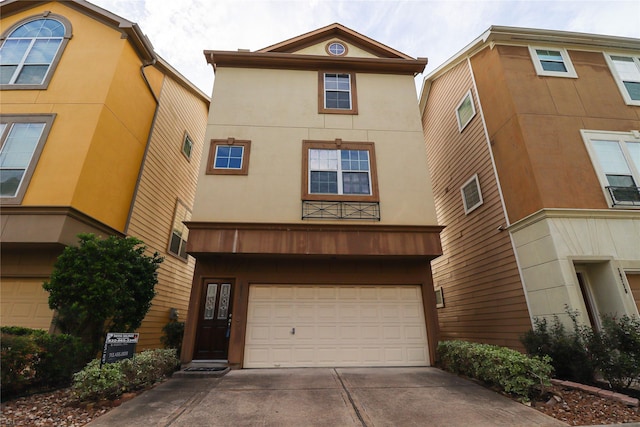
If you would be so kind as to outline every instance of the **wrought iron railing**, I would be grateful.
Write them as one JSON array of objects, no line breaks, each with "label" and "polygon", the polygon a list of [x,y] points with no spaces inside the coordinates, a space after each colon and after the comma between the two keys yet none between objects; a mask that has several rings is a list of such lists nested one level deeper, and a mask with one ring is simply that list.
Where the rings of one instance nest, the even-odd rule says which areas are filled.
[{"label": "wrought iron railing", "polygon": [[364,202],[342,201],[309,201],[303,200],[302,207],[302,219],[342,219],[365,220],[380,220],[380,211],[379,202]]},{"label": "wrought iron railing", "polygon": [[626,206],[640,206],[640,187],[625,187],[609,186],[605,187],[608,191],[611,197],[613,206],[619,205]]}]

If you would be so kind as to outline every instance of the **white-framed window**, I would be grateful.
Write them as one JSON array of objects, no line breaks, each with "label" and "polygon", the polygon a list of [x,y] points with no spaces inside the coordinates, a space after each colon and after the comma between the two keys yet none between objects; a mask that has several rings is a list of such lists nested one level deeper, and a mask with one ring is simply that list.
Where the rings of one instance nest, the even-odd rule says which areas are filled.
[{"label": "white-framed window", "polygon": [[21,203],[54,119],[56,115],[38,115],[12,116],[0,116],[0,199],[3,204],[17,204]]},{"label": "white-framed window", "polygon": [[460,133],[466,127],[475,115],[476,113],[472,94],[470,89],[465,95],[456,108],[456,116],[459,129]]},{"label": "white-framed window", "polygon": [[174,215],[171,234],[169,242],[168,252],[186,261],[188,257],[186,252],[189,230],[183,222],[191,220],[191,213],[183,202],[177,199]]},{"label": "white-framed window", "polygon": [[582,135],[590,155],[608,203],[613,207],[640,207],[640,131],[624,132],[614,132],[582,130]]},{"label": "white-framed window", "polygon": [[184,138],[182,146],[182,153],[189,161],[191,156],[193,148],[193,142],[188,134],[185,132]]},{"label": "white-framed window", "polygon": [[343,72],[333,72],[319,71],[318,105],[320,113],[347,114],[357,114],[357,102],[355,73]]},{"label": "white-framed window", "polygon": [[608,63],[617,84],[626,104],[631,105],[640,105],[640,57],[636,56],[611,54],[605,53],[605,57]]},{"label": "white-framed window", "polygon": [[52,71],[59,61],[62,51],[71,36],[70,25],[69,21],[59,15],[49,14],[45,17],[32,17],[22,21],[10,28],[5,38],[3,34],[3,42],[0,48],[0,88],[5,89],[41,89],[46,87],[52,76]]},{"label": "white-framed window", "polygon": [[461,192],[465,214],[468,214],[483,204],[483,200],[480,187],[478,175],[475,174],[468,180],[463,184],[461,188]]},{"label": "white-framed window", "polygon": [[309,149],[309,194],[328,194],[371,195],[371,174],[368,150],[351,150]]},{"label": "white-framed window", "polygon": [[211,175],[248,175],[250,149],[251,145],[251,140],[238,140],[232,137],[225,139],[212,139],[210,147],[209,156],[207,164],[206,174]]},{"label": "white-framed window", "polygon": [[303,190],[303,200],[310,200],[378,201],[378,192],[374,144],[370,142],[344,142],[338,139],[337,142],[325,141],[303,141],[303,171],[304,175]]},{"label": "white-framed window", "polygon": [[574,78],[578,78],[577,74],[573,66],[568,53],[566,49],[554,47],[541,47],[529,46],[529,49],[533,64],[537,74],[541,76],[565,77]]}]

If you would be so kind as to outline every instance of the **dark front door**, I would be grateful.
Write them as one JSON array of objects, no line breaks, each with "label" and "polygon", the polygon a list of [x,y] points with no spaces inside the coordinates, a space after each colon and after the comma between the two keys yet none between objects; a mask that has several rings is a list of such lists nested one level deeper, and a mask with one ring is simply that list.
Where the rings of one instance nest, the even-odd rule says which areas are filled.
[{"label": "dark front door", "polygon": [[203,285],[195,347],[193,359],[218,360],[226,360],[228,357],[228,351],[231,321],[232,316],[231,309],[231,304],[233,291],[233,287],[231,281],[215,281],[205,281]]}]

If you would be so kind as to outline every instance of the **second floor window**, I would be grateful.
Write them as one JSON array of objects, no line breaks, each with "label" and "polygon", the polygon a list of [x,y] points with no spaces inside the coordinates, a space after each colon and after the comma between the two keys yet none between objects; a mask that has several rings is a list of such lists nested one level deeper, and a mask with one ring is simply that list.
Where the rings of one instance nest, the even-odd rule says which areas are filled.
[{"label": "second floor window", "polygon": [[640,136],[633,133],[583,131],[583,135],[590,149],[594,165],[611,206],[640,206]]},{"label": "second floor window", "polygon": [[304,154],[303,165],[305,179],[303,193],[303,200],[341,200],[364,201],[378,201],[378,196],[374,144],[365,142],[343,142],[339,139],[338,142],[322,141],[305,141],[303,145]]},{"label": "second floor window", "polygon": [[571,62],[570,57],[566,49],[562,48],[535,47],[529,46],[530,53],[536,73],[541,76],[566,77],[577,78],[577,74]]},{"label": "second floor window", "polygon": [[[59,57],[61,48],[70,36],[66,27],[59,19],[42,18],[28,21],[20,25],[9,34],[0,48],[0,85],[13,85],[21,87],[39,87],[45,84],[50,78],[51,70]],[[4,89],[11,88],[5,86]]]}]

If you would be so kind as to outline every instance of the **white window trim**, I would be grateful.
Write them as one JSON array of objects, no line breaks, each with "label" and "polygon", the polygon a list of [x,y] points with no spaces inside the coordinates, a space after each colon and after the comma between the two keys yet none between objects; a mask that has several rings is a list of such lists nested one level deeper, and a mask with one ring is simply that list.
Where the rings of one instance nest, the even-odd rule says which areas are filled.
[{"label": "white window trim", "polygon": [[[434,289],[435,294],[436,308],[444,308],[445,306],[443,288],[439,286]],[[439,303],[438,299],[439,300],[441,301]]]},{"label": "white window trim", "polygon": [[[606,188],[609,184],[605,172],[602,168],[596,153],[592,146],[591,139],[601,139],[605,140],[610,139],[627,140],[632,139],[640,143],[640,131],[623,132],[611,131],[585,130],[580,130],[581,134],[599,181],[601,185],[601,189],[608,204],[613,209],[640,209],[640,206],[636,206],[623,204],[615,204]],[[632,176],[636,182],[636,185],[640,185],[640,171],[636,169],[635,165],[632,163],[628,165],[631,170]]]},{"label": "white window trim", "polygon": [[[465,182],[460,188],[465,214],[469,214],[483,204],[483,199],[480,185],[478,176],[479,175],[475,174]],[[467,206],[467,202],[465,197],[464,188],[473,181],[475,181],[478,192],[479,200],[477,203],[472,206]]]},{"label": "white window trim", "polygon": [[640,106],[640,100],[633,100],[630,96],[611,58],[611,56],[616,56],[631,57],[636,65],[640,67],[640,56],[636,56],[626,53],[602,52],[608,65],[612,75],[622,95],[624,100],[627,105],[633,105]]},{"label": "white window trim", "polygon": [[[352,75],[349,73],[342,73],[336,72],[334,73],[328,72],[323,73],[324,85],[324,109],[330,110],[345,111],[349,111],[353,109],[352,90]],[[335,92],[348,93],[349,95],[349,108],[331,107],[327,106],[327,91]],[[326,76],[329,74],[334,74],[337,76],[344,75],[348,76],[349,84],[349,90],[339,89],[327,89],[326,84]]]},{"label": "white window trim", "polygon": [[[461,100],[457,105],[455,109],[455,112],[458,125],[459,131],[462,132],[475,116],[476,112],[474,101],[472,93],[470,88]],[[467,98],[469,98],[471,102],[472,114],[466,122],[462,123],[460,118],[459,111],[460,107],[463,105]]]},{"label": "white window trim", "polygon": [[[569,78],[578,78],[577,73],[572,63],[569,55],[566,49],[564,48],[545,46],[528,46],[531,58],[537,75],[542,76],[562,77]],[[554,71],[548,71],[543,69],[541,62],[537,54],[536,49],[547,50],[551,50],[560,52],[564,64],[567,70],[566,72]]]},{"label": "white window trim", "polygon": [[[191,156],[193,153],[194,145],[193,140],[186,131],[184,135],[182,142],[181,151],[185,158],[190,162]],[[191,145],[190,144],[189,154],[186,153],[184,148],[187,141],[188,140],[189,141]]]},{"label": "white window trim", "polygon": [[[339,148],[335,149],[327,148],[310,148],[309,153],[313,150],[317,150],[336,151],[337,157],[337,169],[312,169],[309,165],[308,172],[308,194],[319,195],[328,195],[333,196],[337,195],[344,196],[369,196],[373,195],[372,180],[371,165],[370,152],[365,149],[349,149]],[[311,187],[312,183],[311,176],[313,172],[337,172],[337,193],[311,193]],[[366,171],[369,183],[369,192],[365,194],[363,193],[344,193],[344,189],[343,174],[350,172],[362,173]],[[350,170],[345,170],[342,168],[341,153],[343,151],[366,151],[368,156],[368,171],[356,170],[358,171]]]}]

